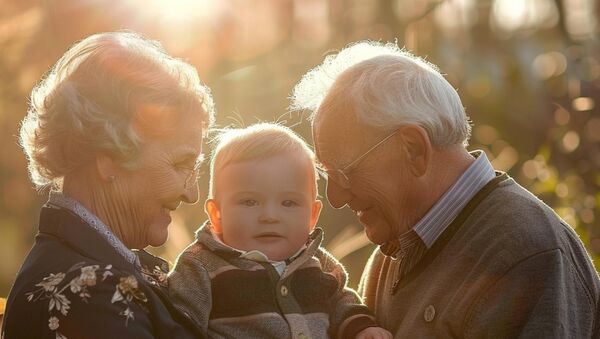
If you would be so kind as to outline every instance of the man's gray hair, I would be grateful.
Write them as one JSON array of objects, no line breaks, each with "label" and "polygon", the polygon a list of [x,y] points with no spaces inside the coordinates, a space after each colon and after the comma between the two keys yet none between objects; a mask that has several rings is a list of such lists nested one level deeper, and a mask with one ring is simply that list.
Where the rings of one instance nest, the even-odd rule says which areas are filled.
[{"label": "man's gray hair", "polygon": [[197,119],[207,128],[214,121],[214,105],[209,89],[200,82],[197,72],[192,66],[167,54],[158,42],[148,40],[133,32],[111,32],[92,35],[77,43],[67,51],[42,80],[32,91],[29,110],[21,125],[20,142],[28,158],[30,177],[38,189],[51,184],[58,185],[64,176],[91,162],[97,154],[102,153],[112,156],[130,168],[134,167],[143,137],[134,127],[140,120],[141,108],[152,107],[161,114],[165,112],[177,112],[170,120],[183,119],[180,115],[189,112],[197,115]]},{"label": "man's gray hair", "polygon": [[337,108],[346,107],[353,111],[359,121],[380,130],[390,131],[407,124],[414,124],[420,126],[426,130],[434,147],[440,148],[461,143],[466,146],[470,135],[470,123],[457,92],[443,76],[435,65],[400,48],[394,43],[383,44],[378,42],[364,41],[349,45],[338,53],[326,57],[323,63],[305,74],[293,90],[291,108],[297,110],[308,110],[312,112],[311,118]]}]

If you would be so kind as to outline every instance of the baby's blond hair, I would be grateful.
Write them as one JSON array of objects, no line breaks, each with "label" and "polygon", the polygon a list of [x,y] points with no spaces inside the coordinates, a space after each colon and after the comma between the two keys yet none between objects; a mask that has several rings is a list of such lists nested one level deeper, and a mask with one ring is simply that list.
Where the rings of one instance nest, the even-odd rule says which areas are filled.
[{"label": "baby's blond hair", "polygon": [[[289,128],[275,123],[259,123],[243,128],[227,129],[214,138],[217,144],[212,153],[210,167],[209,198],[215,198],[216,188],[215,189],[216,175],[230,164],[248,161],[266,159],[273,156],[283,154],[304,154],[307,158],[311,166],[315,167],[315,157],[314,153],[304,140]],[[316,170],[312,172],[315,180],[315,187],[314,191],[315,199],[318,190],[317,181],[317,177]]]}]

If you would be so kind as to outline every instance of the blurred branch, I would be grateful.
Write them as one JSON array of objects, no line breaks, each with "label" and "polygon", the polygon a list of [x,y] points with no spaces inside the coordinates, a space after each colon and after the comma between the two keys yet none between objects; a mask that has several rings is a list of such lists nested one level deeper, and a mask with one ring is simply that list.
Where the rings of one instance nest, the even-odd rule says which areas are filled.
[{"label": "blurred branch", "polygon": [[352,225],[347,225],[330,241],[327,247],[331,254],[339,260],[356,251],[370,244],[370,242],[362,228],[357,228]]},{"label": "blurred branch", "polygon": [[434,1],[430,1],[428,7],[421,14],[416,17],[411,19],[412,20],[406,24],[408,24],[419,21],[426,17],[431,13],[440,5],[446,1],[444,0],[432,0]]}]

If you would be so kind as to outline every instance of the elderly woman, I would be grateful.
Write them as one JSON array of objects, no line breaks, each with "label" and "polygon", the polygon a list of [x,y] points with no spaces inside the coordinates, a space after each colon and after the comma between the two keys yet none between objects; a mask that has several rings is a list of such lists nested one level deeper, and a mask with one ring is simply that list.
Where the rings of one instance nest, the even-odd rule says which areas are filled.
[{"label": "elderly woman", "polygon": [[187,316],[173,306],[164,291],[167,263],[143,251],[146,246],[159,246],[167,240],[171,214],[182,202],[193,203],[199,198],[196,178],[203,134],[213,120],[213,105],[209,90],[200,83],[197,73],[191,66],[170,56],[157,44],[132,33],[119,32],[93,35],[74,45],[57,63],[31,94],[31,106],[21,128],[21,142],[27,156],[32,180],[38,188],[51,186],[49,201],[42,209],[35,243],[18,274],[8,299],[2,333],[5,339],[20,338],[190,338],[201,336]]}]

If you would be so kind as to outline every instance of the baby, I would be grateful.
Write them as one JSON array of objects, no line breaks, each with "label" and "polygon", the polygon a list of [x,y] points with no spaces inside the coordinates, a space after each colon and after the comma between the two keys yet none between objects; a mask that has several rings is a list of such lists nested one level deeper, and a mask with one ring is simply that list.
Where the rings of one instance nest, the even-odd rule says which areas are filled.
[{"label": "baby", "polygon": [[197,239],[179,257],[175,267],[169,278],[169,291],[175,303],[197,323],[210,338],[392,338],[391,333],[377,326],[369,311],[361,302],[357,294],[346,286],[346,272],[339,262],[320,246],[323,236],[322,229],[315,228],[322,206],[321,201],[317,200],[317,185],[314,155],[304,141],[287,128],[275,124],[261,123],[246,128],[229,130],[220,136],[211,161],[210,193],[204,208],[210,220],[197,231]]}]

